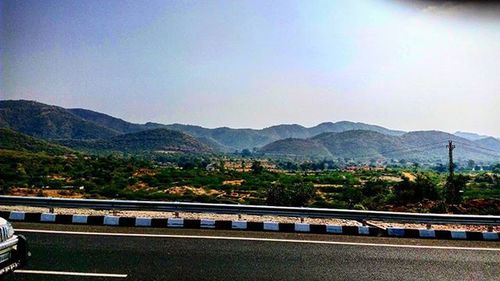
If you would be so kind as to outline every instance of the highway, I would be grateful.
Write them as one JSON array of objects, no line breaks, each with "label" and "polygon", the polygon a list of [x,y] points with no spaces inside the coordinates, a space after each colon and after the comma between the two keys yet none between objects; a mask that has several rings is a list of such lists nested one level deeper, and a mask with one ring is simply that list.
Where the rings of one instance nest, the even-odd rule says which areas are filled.
[{"label": "highway", "polygon": [[500,280],[500,242],[450,241],[392,238],[284,233],[272,233],[214,230],[162,229],[145,229],[118,227],[58,225],[15,223],[15,227],[28,238],[33,256],[28,267],[6,278],[6,280],[257,280],[469,280]]}]

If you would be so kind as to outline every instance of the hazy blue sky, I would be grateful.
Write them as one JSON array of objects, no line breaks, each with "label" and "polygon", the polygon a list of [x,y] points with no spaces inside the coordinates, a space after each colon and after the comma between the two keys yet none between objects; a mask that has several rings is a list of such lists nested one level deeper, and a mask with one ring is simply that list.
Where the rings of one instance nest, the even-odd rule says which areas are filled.
[{"label": "hazy blue sky", "polygon": [[377,124],[392,128],[407,130],[438,129],[452,132],[462,130],[500,136],[500,21],[488,16],[478,16],[462,6],[409,6],[400,1],[379,0],[339,1],[231,1],[5,1],[1,1],[1,99],[30,99],[66,107],[79,107],[91,109],[136,122],[188,123],[212,127],[222,126],[259,128],[279,123],[296,123],[309,126],[325,121],[351,120]]}]

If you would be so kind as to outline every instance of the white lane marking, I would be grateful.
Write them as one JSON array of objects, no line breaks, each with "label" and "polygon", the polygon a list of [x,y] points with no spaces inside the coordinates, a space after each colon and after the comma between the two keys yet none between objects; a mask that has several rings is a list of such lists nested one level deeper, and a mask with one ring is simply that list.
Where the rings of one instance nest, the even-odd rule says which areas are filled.
[{"label": "white lane marking", "polygon": [[119,274],[97,273],[93,273],[77,272],[55,271],[30,270],[16,270],[13,272],[17,273],[28,274],[52,275],[56,275],[75,276],[96,277],[120,278],[126,278],[128,274]]},{"label": "white lane marking", "polygon": [[463,247],[449,246],[410,245],[386,244],[354,242],[329,241],[313,240],[280,239],[270,238],[244,237],[220,236],[185,235],[157,234],[151,234],[143,233],[145,234],[133,233],[116,233],[94,232],[61,231],[51,230],[27,229],[21,229],[17,228],[15,232],[36,233],[58,234],[69,235],[78,235],[101,236],[114,236],[131,237],[154,238],[174,238],[197,239],[227,240],[248,241],[276,242],[293,243],[318,244],[343,245],[358,246],[386,247],[401,248],[433,249],[456,250],[487,251],[500,251],[500,248]]}]

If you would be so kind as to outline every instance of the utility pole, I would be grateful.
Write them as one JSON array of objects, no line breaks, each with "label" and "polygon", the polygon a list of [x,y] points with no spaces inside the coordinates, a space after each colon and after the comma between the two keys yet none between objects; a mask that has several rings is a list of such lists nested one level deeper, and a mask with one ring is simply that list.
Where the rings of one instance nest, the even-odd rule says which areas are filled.
[{"label": "utility pole", "polygon": [[447,146],[449,154],[449,176],[451,180],[453,177],[454,172],[453,155],[453,149],[456,147],[453,144],[452,140],[449,140],[449,144]]},{"label": "utility pole", "polygon": [[455,146],[452,141],[453,140],[449,140],[448,144],[446,147],[448,148],[449,156],[449,174],[445,190],[445,196],[447,203],[455,203],[457,200],[458,196],[458,192],[455,185],[454,178],[453,180],[454,174],[453,153],[453,148],[454,150]]}]

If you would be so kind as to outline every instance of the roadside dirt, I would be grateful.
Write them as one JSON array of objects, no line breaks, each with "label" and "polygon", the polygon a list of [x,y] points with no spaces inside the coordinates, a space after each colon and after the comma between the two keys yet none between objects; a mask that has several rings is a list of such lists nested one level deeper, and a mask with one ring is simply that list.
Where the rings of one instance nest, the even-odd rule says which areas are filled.
[{"label": "roadside dirt", "polygon": [[[467,225],[445,224],[432,224],[430,229],[435,230],[458,230],[473,231],[477,231],[481,232],[488,231],[488,226],[478,225]],[[382,228],[386,229],[388,227],[408,228],[415,229],[427,229],[427,224],[407,223],[396,223],[390,222],[372,221],[368,221],[368,224]],[[492,226],[490,230],[496,232],[500,232],[500,226]]]}]

